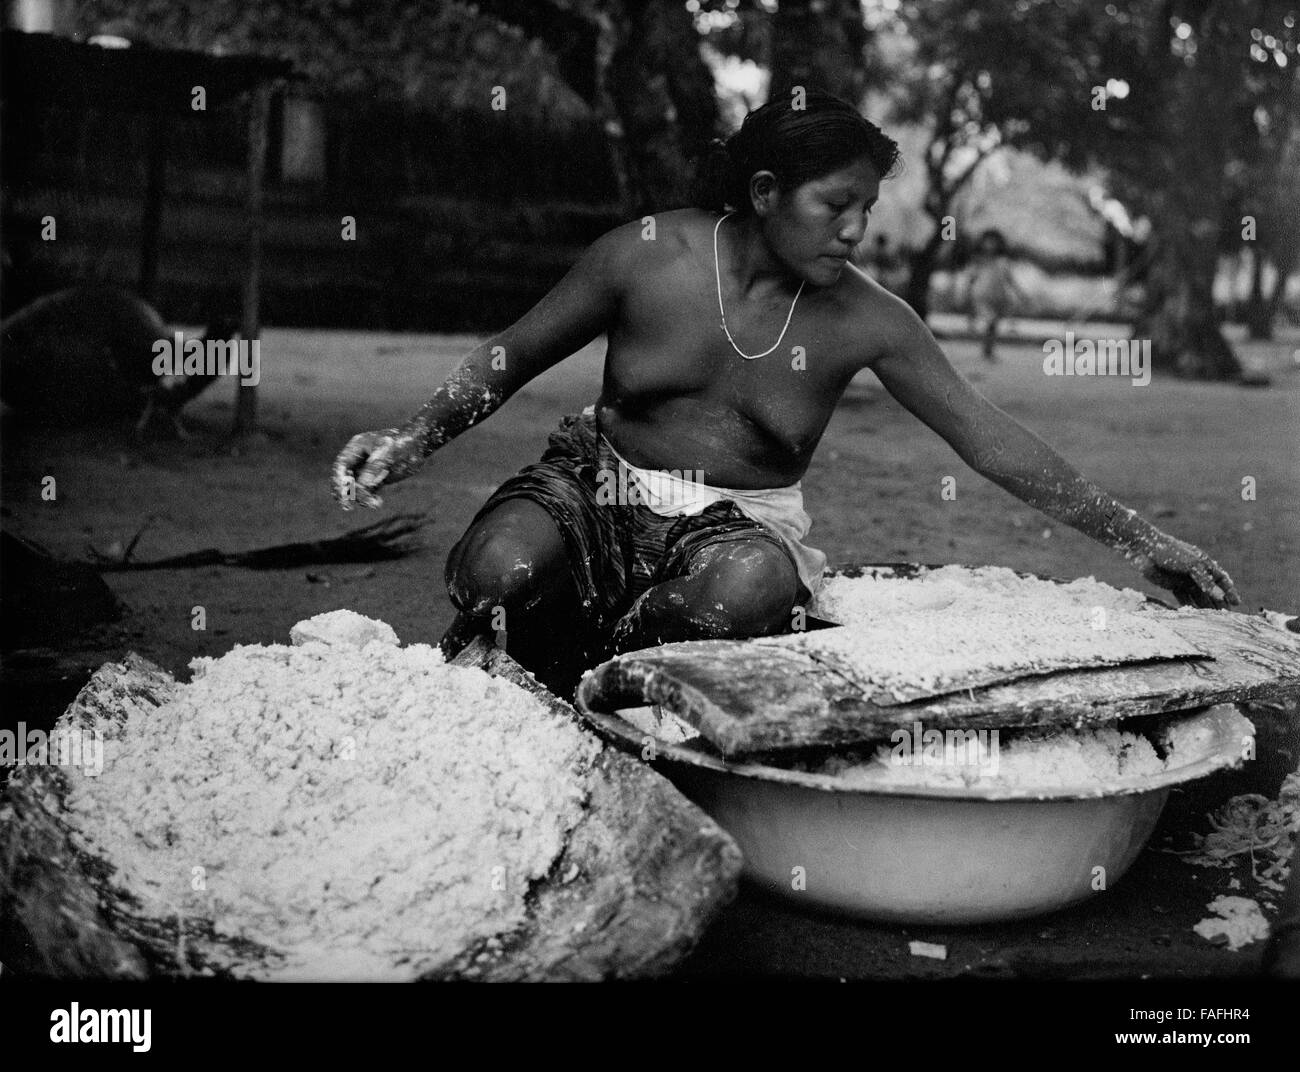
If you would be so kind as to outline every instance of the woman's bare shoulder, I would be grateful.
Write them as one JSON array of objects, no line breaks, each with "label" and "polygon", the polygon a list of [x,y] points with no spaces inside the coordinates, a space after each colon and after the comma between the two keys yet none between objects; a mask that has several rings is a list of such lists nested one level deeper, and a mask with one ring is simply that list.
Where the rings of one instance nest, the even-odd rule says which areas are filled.
[{"label": "woman's bare shoulder", "polygon": [[642,217],[624,224],[607,233],[593,245],[590,253],[602,262],[602,274],[619,279],[626,288],[637,289],[659,286],[693,272],[697,262],[711,261],[711,235],[716,216],[698,209],[681,209]]},{"label": "woman's bare shoulder", "polygon": [[836,294],[840,307],[842,328],[853,340],[852,347],[864,367],[887,355],[912,354],[924,347],[932,337],[926,324],[907,302],[873,279],[859,268],[852,267],[842,275]]},{"label": "woman's bare shoulder", "polygon": [[645,252],[671,256],[698,250],[711,242],[712,231],[718,217],[714,214],[694,207],[650,214],[636,219],[616,229],[624,243]]},{"label": "woman's bare shoulder", "polygon": [[646,257],[679,256],[683,253],[698,250],[702,241],[707,243],[717,216],[699,209],[687,208],[652,214],[628,221],[607,232],[593,243],[592,249],[620,259],[631,258],[642,260]]}]

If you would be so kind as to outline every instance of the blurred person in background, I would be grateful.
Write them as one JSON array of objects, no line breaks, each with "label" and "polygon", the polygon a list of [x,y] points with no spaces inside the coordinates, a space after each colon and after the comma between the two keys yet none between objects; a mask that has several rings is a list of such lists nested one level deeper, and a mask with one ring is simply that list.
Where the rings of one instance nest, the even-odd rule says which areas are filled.
[{"label": "blurred person in background", "polygon": [[977,244],[968,272],[966,286],[966,299],[975,321],[975,326],[982,339],[982,355],[990,363],[996,361],[995,347],[1000,321],[1007,317],[1017,305],[1027,305],[1027,296],[1015,281],[1009,258],[1007,241],[1000,230],[990,229],[982,234]]}]

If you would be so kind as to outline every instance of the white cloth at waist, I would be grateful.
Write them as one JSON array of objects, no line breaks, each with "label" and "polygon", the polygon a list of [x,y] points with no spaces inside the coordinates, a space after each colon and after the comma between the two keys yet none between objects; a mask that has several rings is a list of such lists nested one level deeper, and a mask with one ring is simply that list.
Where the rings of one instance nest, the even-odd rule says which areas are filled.
[{"label": "white cloth at waist", "polygon": [[659,516],[695,516],[717,501],[726,500],[733,502],[744,515],[766,528],[783,543],[793,558],[800,580],[814,597],[819,589],[827,559],[825,554],[802,543],[813,522],[804,509],[801,481],[787,487],[753,490],[715,487],[693,479],[686,479],[676,471],[643,469],[630,464],[602,434],[606,444],[625,471],[620,477],[620,486],[626,480],[637,489],[638,501]]}]

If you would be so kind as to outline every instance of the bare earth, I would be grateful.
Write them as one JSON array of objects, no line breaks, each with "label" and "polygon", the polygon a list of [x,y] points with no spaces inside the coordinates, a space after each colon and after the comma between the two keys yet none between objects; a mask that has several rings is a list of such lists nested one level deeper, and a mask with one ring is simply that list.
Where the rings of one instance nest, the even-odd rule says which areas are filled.
[{"label": "bare earth", "polygon": [[[342,533],[400,511],[430,512],[423,551],[397,562],[265,572],[214,568],[107,575],[131,613],[120,625],[92,632],[73,654],[89,663],[133,649],[184,677],[193,655],[222,653],[236,643],[284,641],[293,622],[342,606],[390,622],[404,641],[436,641],[453,614],[441,580],[444,557],[486,496],[507,476],[539,455],[558,418],[596,399],[603,343],[589,347],[529,386],[488,421],[437,455],[421,474],[387,491],[384,511],[342,513],[328,495],[329,466],[339,446],[354,432],[396,424],[412,413],[474,340],[466,336],[416,336],[270,329],[262,341],[261,425],[266,434],[233,452],[224,439],[232,414],[234,385],[219,384],[187,411],[192,440],[137,446],[126,433],[95,430],[51,433],[22,428],[11,413],[4,418],[4,525],[70,559],[129,538],[152,516],[135,556],[147,559],[213,547],[234,551]],[[1121,378],[1047,378],[1038,341],[1002,345],[999,365],[984,365],[973,342],[949,341],[944,349],[982,390],[1105,488],[1166,530],[1205,548],[1234,576],[1246,609],[1300,609],[1300,352],[1295,333],[1272,344],[1240,344],[1248,363],[1274,375],[1267,390],[1157,379],[1140,388]],[[1158,594],[1114,553],[1047,519],[965,468],[946,445],[889,398],[868,373],[849,388],[803,484],[814,527],[808,539],[836,561],[906,561],[994,564],[1068,578],[1087,575]],[[1035,971],[1094,969],[1103,974],[1234,972],[1250,967],[1252,953],[1228,954],[1189,934],[1197,912],[1217,891],[1217,873],[1196,873],[1172,858],[1148,852],[1108,902],[1029,924],[920,936],[953,944],[947,963],[909,958],[903,931],[804,918],[749,891],[722,919],[688,966],[695,973],[762,971],[833,976]],[[57,500],[41,501],[41,480],[56,477]],[[940,498],[946,475],[956,477],[956,500]],[[206,608],[206,630],[191,629],[193,608]],[[1246,477],[1254,477],[1255,501],[1241,497]],[[1155,902],[1143,883],[1168,889]]]}]

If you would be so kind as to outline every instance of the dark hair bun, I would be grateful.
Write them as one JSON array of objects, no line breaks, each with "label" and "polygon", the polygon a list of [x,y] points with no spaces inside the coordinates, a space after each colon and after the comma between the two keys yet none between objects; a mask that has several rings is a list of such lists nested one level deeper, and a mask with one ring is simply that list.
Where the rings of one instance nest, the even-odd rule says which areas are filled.
[{"label": "dark hair bun", "polygon": [[847,102],[825,93],[813,92],[801,100],[802,107],[795,107],[792,97],[782,96],[749,113],[739,129],[725,143],[715,139],[697,166],[697,205],[715,211],[730,208],[743,213],[751,210],[749,184],[754,173],[765,170],[773,173],[780,189],[791,190],[866,156],[882,179],[892,174],[899,160],[899,145]]}]

